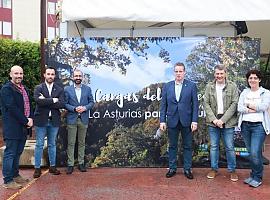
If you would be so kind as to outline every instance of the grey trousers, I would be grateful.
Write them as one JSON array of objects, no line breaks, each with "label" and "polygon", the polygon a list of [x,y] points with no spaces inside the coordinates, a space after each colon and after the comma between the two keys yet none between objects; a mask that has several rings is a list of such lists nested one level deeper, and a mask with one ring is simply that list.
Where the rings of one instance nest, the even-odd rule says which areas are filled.
[{"label": "grey trousers", "polygon": [[84,164],[85,148],[85,141],[87,129],[88,125],[86,125],[82,123],[80,118],[78,118],[76,122],[76,124],[68,125],[67,124],[68,134],[68,145],[67,149],[68,163],[67,161],[68,166],[74,166],[74,156],[76,137],[78,133],[78,163],[80,164]]}]

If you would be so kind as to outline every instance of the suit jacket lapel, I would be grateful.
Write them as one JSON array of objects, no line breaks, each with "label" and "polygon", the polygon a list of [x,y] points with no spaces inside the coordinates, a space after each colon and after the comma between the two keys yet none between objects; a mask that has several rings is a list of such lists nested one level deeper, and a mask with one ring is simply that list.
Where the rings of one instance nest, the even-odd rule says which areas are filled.
[{"label": "suit jacket lapel", "polygon": [[50,97],[48,89],[45,83],[43,83],[42,86],[42,95],[45,97]]},{"label": "suit jacket lapel", "polygon": [[57,90],[55,86],[55,82],[54,84],[51,92],[51,97],[56,97],[56,94]]},{"label": "suit jacket lapel", "polygon": [[184,93],[185,95],[185,90],[187,85],[186,81],[184,78],[181,91],[179,99],[179,103],[181,99],[183,95]]},{"label": "suit jacket lapel", "polygon": [[175,90],[175,81],[172,81],[170,86],[169,89],[169,90],[173,90],[169,92],[172,94],[174,94],[173,97],[173,101],[176,102],[177,102]]},{"label": "suit jacket lapel", "polygon": [[75,90],[75,85],[72,85],[72,90],[71,88],[72,94],[74,97],[74,98],[78,104],[79,104],[79,103]]},{"label": "suit jacket lapel", "polygon": [[84,95],[85,88],[84,85],[82,85],[81,90],[81,95],[80,104],[82,102]]}]

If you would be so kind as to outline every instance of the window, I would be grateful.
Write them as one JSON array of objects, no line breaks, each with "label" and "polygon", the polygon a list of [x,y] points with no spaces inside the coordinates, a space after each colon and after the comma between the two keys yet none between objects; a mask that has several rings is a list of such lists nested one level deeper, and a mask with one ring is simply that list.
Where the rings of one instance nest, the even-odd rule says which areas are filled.
[{"label": "window", "polygon": [[61,24],[60,22],[59,36],[61,38],[67,37],[68,33],[67,35],[67,22],[62,22]]},{"label": "window", "polygon": [[56,3],[50,2],[48,2],[48,14],[50,14],[55,15],[56,7]]},{"label": "window", "polygon": [[11,10],[11,0],[2,0],[2,7],[5,8],[10,8]]},{"label": "window", "polygon": [[48,39],[51,40],[49,39],[54,39],[55,37],[55,28],[53,27],[48,27]]},{"label": "window", "polygon": [[59,37],[60,31],[59,33],[60,29],[58,28],[54,29],[56,30],[56,37]]},{"label": "window", "polygon": [[12,35],[11,32],[11,23],[9,22],[3,22],[3,35]]},{"label": "window", "polygon": [[0,21],[0,35],[2,35],[2,21]]}]

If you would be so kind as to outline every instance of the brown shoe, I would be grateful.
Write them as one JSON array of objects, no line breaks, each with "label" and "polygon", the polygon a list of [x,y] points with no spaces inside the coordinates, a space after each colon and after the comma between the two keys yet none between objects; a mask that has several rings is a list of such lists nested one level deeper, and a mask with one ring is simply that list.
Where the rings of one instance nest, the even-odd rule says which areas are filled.
[{"label": "brown shoe", "polygon": [[230,177],[231,181],[235,181],[233,182],[238,181],[238,176],[235,171],[230,173]]},{"label": "brown shoe", "polygon": [[16,181],[11,181],[11,182],[4,184],[3,185],[4,188],[9,189],[21,189],[23,186],[22,185],[15,182]]},{"label": "brown shoe", "polygon": [[17,183],[20,184],[28,183],[30,180],[26,178],[24,178],[20,175],[19,175],[16,177],[12,179]]},{"label": "brown shoe", "polygon": [[216,177],[217,173],[218,172],[212,169],[207,175],[207,178],[212,179],[214,179]]},{"label": "brown shoe", "polygon": [[49,173],[53,174],[54,175],[58,175],[62,173],[54,166],[51,166],[49,169]]},{"label": "brown shoe", "polygon": [[35,170],[33,176],[35,178],[39,178],[41,175],[41,169],[39,168],[35,168]]}]

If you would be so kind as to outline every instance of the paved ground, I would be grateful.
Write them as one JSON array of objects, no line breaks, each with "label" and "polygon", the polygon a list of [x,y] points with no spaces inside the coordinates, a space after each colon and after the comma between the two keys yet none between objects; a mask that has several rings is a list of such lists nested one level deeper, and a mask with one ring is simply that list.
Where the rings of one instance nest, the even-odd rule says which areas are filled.
[{"label": "paved ground", "polygon": [[[229,176],[226,169],[221,169],[219,175],[215,179],[210,180],[205,177],[209,169],[201,168],[197,168],[193,169],[195,177],[195,180],[188,180],[183,175],[181,169],[179,169],[177,175],[170,179],[165,178],[166,168],[102,168],[90,169],[87,173],[82,173],[77,170],[71,175],[66,175],[64,168],[60,169],[63,173],[59,176],[54,176],[50,174],[44,169],[43,176],[38,179],[32,181],[21,190],[7,190],[0,186],[0,199],[6,199],[35,200],[39,199],[43,200],[82,200],[86,199],[101,200],[138,200],[153,199],[157,200],[161,199],[172,200],[217,200],[270,200],[270,166],[265,166],[263,185],[255,189],[243,184],[243,180],[249,175],[249,170],[246,169],[238,170],[239,178],[239,182],[233,182],[229,180]],[[270,159],[270,138],[268,135],[264,155]],[[21,169],[21,175],[31,178],[33,173],[33,169]]]},{"label": "paved ground", "polygon": [[[19,199],[36,200],[38,199],[51,200],[55,199],[60,200],[76,199],[77,200],[88,199],[101,200],[126,200],[128,199],[135,200],[156,199],[154,200],[164,199],[177,200],[182,199],[189,200],[204,200],[208,199],[231,200],[235,199],[240,200],[266,200],[270,199],[270,168],[266,166],[264,182],[262,186],[256,189],[250,187],[242,183],[243,179],[248,176],[249,170],[238,170],[240,180],[237,182],[230,182],[228,174],[225,169],[220,170],[220,174],[213,180],[208,180],[205,176],[209,169],[194,169],[195,180],[187,180],[180,171],[176,176],[170,179],[165,178],[166,169],[158,168],[105,168],[91,169],[86,173],[82,173],[76,170],[72,175],[63,174],[59,176],[54,176],[45,171],[42,177],[31,182],[22,189],[18,191],[14,191],[0,188],[0,193],[1,199]],[[33,169],[22,170],[22,174],[27,177],[32,177]]]}]

